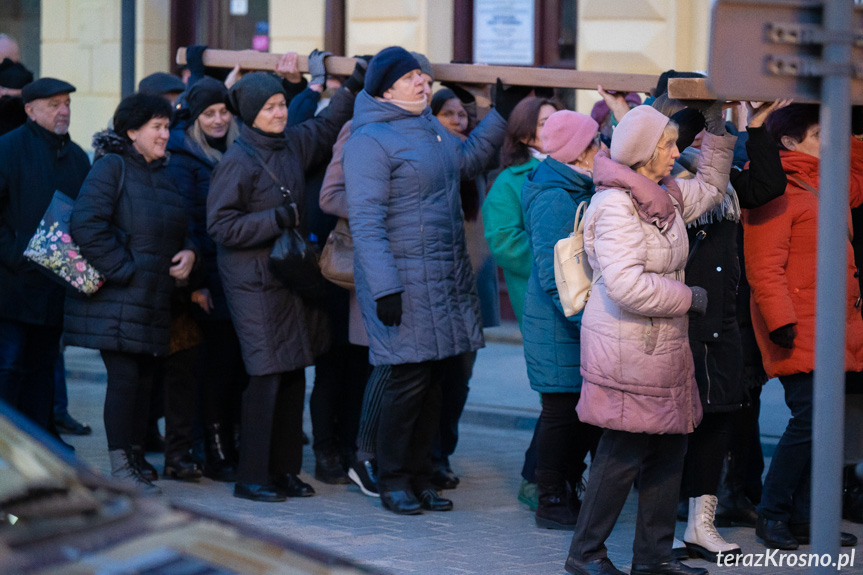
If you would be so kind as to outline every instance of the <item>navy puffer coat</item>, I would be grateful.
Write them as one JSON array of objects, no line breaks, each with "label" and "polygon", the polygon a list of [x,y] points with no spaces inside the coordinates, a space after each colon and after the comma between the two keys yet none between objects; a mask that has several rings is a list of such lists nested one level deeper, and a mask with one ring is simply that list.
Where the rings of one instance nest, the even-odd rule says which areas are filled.
[{"label": "navy puffer coat", "polygon": [[[466,247],[459,187],[462,179],[476,178],[495,156],[505,133],[505,120],[493,110],[464,142],[448,133],[427,107],[419,116],[388,102],[377,100],[364,91],[357,96],[352,134],[345,147],[343,161],[355,260],[355,282],[370,345],[370,361],[375,365],[414,363],[440,359],[479,349],[483,344],[476,286]],[[385,327],[376,316],[376,299],[398,293],[402,294],[403,317],[400,326]]]},{"label": "navy puffer coat", "polygon": [[522,328],[527,369],[531,388],[541,393],[576,393],[581,391],[581,345],[580,334],[581,312],[569,318],[564,315],[554,277],[554,247],[557,242],[572,233],[579,202],[590,200],[595,189],[590,178],[549,157],[529,174],[522,190],[522,206],[525,216],[525,229],[530,239],[533,263],[526,293]]},{"label": "navy puffer coat", "polygon": [[[130,146],[121,155],[109,154],[97,160],[81,188],[70,222],[71,235],[88,261],[106,276],[106,282],[92,297],[71,292],[66,301],[64,342],[68,345],[123,352],[167,356],[170,350],[171,296],[176,282],[169,274],[172,257],[179,251],[194,247],[187,237],[186,215],[182,197],[164,168],[167,157],[148,163]],[[122,167],[121,160],[125,162],[125,175],[122,191],[119,186]]]}]

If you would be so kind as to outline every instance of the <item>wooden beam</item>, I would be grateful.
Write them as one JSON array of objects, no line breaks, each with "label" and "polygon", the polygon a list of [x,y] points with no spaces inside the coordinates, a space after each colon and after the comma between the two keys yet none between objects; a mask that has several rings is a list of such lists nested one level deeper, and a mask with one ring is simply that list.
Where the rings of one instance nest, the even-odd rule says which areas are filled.
[{"label": "wooden beam", "polygon": [[668,97],[680,100],[713,100],[717,99],[717,95],[710,91],[705,78],[670,78],[668,82]]},{"label": "wooden beam", "polygon": [[[646,74],[612,73],[511,66],[494,66],[444,63],[432,65],[436,81],[449,81],[467,84],[494,84],[499,77],[504,84],[592,90],[596,90],[597,85],[602,85],[604,89],[629,92],[649,92],[656,84],[658,76]],[[202,56],[205,66],[231,68],[239,64],[243,70],[274,70],[281,56],[276,54],[258,52],[250,50],[236,51],[207,49]],[[326,59],[327,72],[336,75],[351,75],[356,59],[332,56]],[[299,55],[298,66],[301,72],[308,72],[308,57]],[[177,64],[186,64],[185,47],[177,50]]]}]

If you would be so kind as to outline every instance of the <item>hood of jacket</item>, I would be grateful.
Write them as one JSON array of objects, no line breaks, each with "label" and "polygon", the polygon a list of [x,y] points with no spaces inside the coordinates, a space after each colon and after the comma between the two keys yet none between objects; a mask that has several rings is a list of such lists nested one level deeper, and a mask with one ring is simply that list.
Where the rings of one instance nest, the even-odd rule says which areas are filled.
[{"label": "hood of jacket", "polygon": [[535,198],[545,190],[558,188],[566,190],[572,195],[589,197],[594,191],[593,181],[585,175],[552,158],[548,157],[542,162],[527,176],[522,193],[522,206],[525,211]]},{"label": "hood of jacket", "polygon": [[366,91],[362,89],[356,97],[354,107],[353,126],[352,130],[355,131],[368,124],[390,122],[398,120],[422,117],[426,119],[432,118],[431,109],[427,106],[420,115],[416,115],[394,104],[374,98]]}]

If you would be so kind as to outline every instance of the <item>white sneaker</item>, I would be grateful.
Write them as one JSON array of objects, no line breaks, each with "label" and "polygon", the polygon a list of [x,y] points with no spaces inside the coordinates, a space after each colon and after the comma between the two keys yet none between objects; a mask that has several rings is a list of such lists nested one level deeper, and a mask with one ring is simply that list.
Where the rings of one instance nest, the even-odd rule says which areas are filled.
[{"label": "white sneaker", "polygon": [[735,555],[742,553],[739,545],[727,542],[716,530],[714,522],[717,499],[716,495],[705,495],[695,498],[689,498],[689,515],[684,537],[684,542],[692,557],[701,557],[715,563],[718,553]]}]

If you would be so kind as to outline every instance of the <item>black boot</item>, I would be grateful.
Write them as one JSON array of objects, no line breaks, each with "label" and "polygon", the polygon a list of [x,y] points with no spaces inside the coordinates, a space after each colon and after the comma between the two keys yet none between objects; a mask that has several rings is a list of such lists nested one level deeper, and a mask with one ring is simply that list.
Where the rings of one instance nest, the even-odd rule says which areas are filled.
[{"label": "black boot", "polygon": [[558,472],[537,469],[536,474],[538,490],[538,505],[535,515],[535,522],[538,527],[549,529],[568,530],[574,530],[578,515],[569,505],[566,482],[563,475]]},{"label": "black boot", "polygon": [[196,481],[202,477],[202,471],[197,462],[192,457],[190,453],[176,455],[166,455],[164,469],[163,477],[173,479],[188,481]]},{"label": "black boot", "polygon": [[737,457],[732,452],[727,456],[717,492],[718,504],[716,508],[714,524],[719,527],[741,526],[753,528],[757,525],[758,515],[755,505],[746,497],[743,478],[743,471]]},{"label": "black boot", "polygon": [[324,483],[335,485],[342,484],[349,484],[350,480],[344,470],[341,463],[339,455],[333,451],[323,450],[315,450],[315,471],[314,475],[315,479]]},{"label": "black boot", "polygon": [[854,466],[846,466],[844,469],[844,482],[843,509],[842,518],[855,523],[863,523],[863,484],[856,475]]},{"label": "black boot", "polygon": [[137,489],[144,493],[155,495],[161,494],[161,490],[141,474],[138,468],[133,461],[133,457],[130,451],[119,449],[109,450],[109,455],[111,467],[111,475],[114,480],[125,486]]},{"label": "black boot", "polygon": [[158,473],[154,466],[146,460],[145,453],[142,447],[133,445],[130,452],[131,458],[131,462],[138,470],[141,475],[150,482],[158,480]]},{"label": "black boot", "polygon": [[205,460],[203,468],[203,475],[215,481],[236,481],[236,469],[231,455],[232,451],[221,424],[209,424],[205,430]]}]

